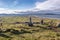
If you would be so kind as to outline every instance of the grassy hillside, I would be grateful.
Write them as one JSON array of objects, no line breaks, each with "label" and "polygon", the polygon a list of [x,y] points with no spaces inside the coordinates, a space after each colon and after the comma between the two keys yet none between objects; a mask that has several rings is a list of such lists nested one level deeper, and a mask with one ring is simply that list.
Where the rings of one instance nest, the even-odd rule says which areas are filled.
[{"label": "grassy hillside", "polygon": [[[28,24],[18,24],[15,22],[29,22],[29,15],[28,17],[26,16],[21,17],[19,16],[12,16],[10,17],[0,17],[0,40],[60,40],[60,27],[59,29],[60,25],[59,27],[60,20],[54,19],[43,18],[43,22],[44,21],[43,23],[45,24],[33,24],[33,26],[29,26]],[[41,22],[42,18],[34,17],[32,15],[32,22]],[[12,24],[12,23],[16,23],[17,24]]]}]

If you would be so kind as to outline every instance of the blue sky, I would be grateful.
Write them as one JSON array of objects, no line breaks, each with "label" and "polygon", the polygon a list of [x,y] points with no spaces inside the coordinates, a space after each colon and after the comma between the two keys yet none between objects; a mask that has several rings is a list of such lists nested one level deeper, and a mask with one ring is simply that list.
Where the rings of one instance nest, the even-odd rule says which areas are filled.
[{"label": "blue sky", "polygon": [[19,12],[23,11],[21,12],[33,11],[33,12],[38,11],[45,10],[43,11],[50,10],[54,12],[60,12],[60,0],[0,0],[0,13],[15,13],[15,11]]},{"label": "blue sky", "polygon": [[38,2],[42,2],[46,0],[0,0],[0,8],[4,8],[11,9],[21,9],[19,10],[23,9],[21,10],[28,9],[35,7],[35,3]]}]

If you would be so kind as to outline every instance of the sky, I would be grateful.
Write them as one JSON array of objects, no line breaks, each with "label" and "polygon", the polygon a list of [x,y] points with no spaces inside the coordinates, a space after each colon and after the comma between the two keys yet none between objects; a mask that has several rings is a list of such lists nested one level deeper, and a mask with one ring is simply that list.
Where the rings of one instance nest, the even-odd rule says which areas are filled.
[{"label": "sky", "polygon": [[35,3],[38,2],[42,2],[46,0],[0,0],[0,8],[4,8],[11,9],[21,9],[19,10],[29,9],[35,7]]},{"label": "sky", "polygon": [[0,13],[15,13],[15,11],[19,12],[23,11],[21,12],[33,11],[37,11],[46,10],[44,11],[48,10],[51,10],[59,12],[60,10],[60,0],[0,0]]}]

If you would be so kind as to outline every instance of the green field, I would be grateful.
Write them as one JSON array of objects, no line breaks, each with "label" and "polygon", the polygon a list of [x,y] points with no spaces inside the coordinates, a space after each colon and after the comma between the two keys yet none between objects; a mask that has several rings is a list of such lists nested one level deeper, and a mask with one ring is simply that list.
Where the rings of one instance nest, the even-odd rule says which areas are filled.
[{"label": "green field", "polygon": [[[43,18],[44,22],[44,24],[33,24],[33,26],[29,26],[28,24],[19,24],[15,23],[17,24],[13,24],[11,23],[20,22],[29,22],[29,16],[13,16],[9,17],[5,16],[6,17],[0,17],[0,40],[60,40],[60,27],[59,26],[60,20],[54,19]],[[41,22],[42,18],[32,16],[32,22]]]}]

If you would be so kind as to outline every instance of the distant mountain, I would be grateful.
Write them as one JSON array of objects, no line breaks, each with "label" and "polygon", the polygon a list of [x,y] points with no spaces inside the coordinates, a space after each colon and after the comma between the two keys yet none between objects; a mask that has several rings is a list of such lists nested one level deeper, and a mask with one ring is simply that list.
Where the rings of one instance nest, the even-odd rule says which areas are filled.
[{"label": "distant mountain", "polygon": [[43,15],[56,15],[58,14],[50,13],[46,13],[46,14]]},{"label": "distant mountain", "polygon": [[24,16],[35,15],[60,15],[60,12],[48,10],[40,10],[38,11],[20,11],[22,12],[18,11],[14,11],[14,13],[0,13],[0,16]]}]

